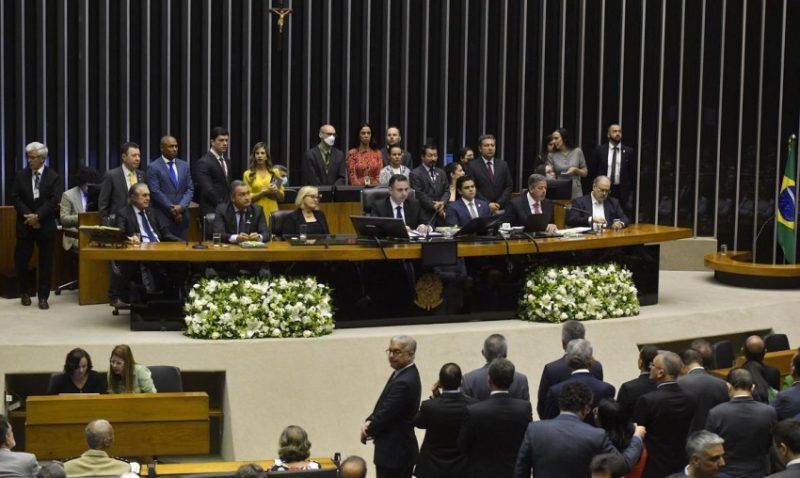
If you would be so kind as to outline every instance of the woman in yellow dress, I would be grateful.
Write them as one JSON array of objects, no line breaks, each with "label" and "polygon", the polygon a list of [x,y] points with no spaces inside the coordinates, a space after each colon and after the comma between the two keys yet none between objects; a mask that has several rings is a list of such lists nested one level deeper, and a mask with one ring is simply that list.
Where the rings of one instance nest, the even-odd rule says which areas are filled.
[{"label": "woman in yellow dress", "polygon": [[284,199],[284,189],[281,176],[274,170],[266,144],[261,141],[253,146],[250,156],[249,168],[244,172],[243,180],[250,188],[252,202],[259,205],[263,208],[265,218],[269,218],[270,213],[279,209],[278,203]]}]

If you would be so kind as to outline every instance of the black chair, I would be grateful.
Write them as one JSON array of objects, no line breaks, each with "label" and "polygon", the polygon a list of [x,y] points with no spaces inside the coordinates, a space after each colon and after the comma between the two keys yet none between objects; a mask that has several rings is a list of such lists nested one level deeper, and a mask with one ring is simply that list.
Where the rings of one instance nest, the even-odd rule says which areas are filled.
[{"label": "black chair", "polygon": [[[378,201],[382,201],[389,197],[389,189],[384,187],[376,187],[374,188],[366,188],[361,191],[361,207],[364,215],[370,215],[372,212],[372,204]],[[415,192],[413,189],[409,189],[409,193],[408,198],[415,199]]]},{"label": "black chair", "polygon": [[300,188],[298,187],[284,187],[284,200],[280,203],[288,203],[292,204],[296,201],[297,194]]},{"label": "black chair", "polygon": [[283,222],[286,217],[295,210],[277,210],[270,213],[269,222],[269,229],[273,237],[277,239],[281,239],[283,232]]},{"label": "black chair", "polygon": [[338,469],[334,468],[330,469],[311,470],[295,471],[270,471],[266,472],[266,477],[271,478],[278,477],[305,478],[336,478],[339,476]]},{"label": "black chair", "polygon": [[183,392],[183,387],[180,369],[175,366],[158,365],[156,366],[148,366],[151,372],[153,382],[155,387],[158,392]]},{"label": "black chair", "polygon": [[48,382],[47,393],[50,394],[54,393],[55,387],[58,381],[62,380],[65,375],[65,372],[55,372],[50,374],[49,380]]},{"label": "black chair", "polygon": [[772,352],[786,350],[790,350],[790,347],[787,335],[785,334],[768,334],[764,339],[766,352]]},{"label": "black chair", "polygon": [[723,340],[714,343],[712,346],[714,362],[714,368],[729,368],[734,366],[735,362],[735,352],[732,343],[728,340]]}]

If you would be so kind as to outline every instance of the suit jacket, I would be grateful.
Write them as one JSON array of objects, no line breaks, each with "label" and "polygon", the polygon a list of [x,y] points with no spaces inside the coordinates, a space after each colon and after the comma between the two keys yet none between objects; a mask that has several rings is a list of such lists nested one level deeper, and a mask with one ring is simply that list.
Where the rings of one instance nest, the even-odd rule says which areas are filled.
[{"label": "suit jacket", "polygon": [[457,441],[460,429],[464,418],[467,414],[467,406],[477,401],[461,393],[443,393],[438,397],[422,402],[413,424],[418,428],[425,429],[425,437],[421,446],[414,473],[417,478],[435,477],[440,478],[460,478],[467,473],[467,458],[458,448]]},{"label": "suit jacket", "polygon": [[[98,200],[98,207],[101,219],[104,223],[110,214],[114,213],[128,204],[128,196],[129,188],[126,181],[125,173],[122,165],[107,172],[102,182]],[[138,183],[144,181],[146,175],[138,168],[135,172]]]},{"label": "suit jacket", "polygon": [[[230,235],[236,235],[238,228],[236,213],[235,208],[232,202],[225,202],[217,207],[215,211],[214,224],[213,232],[222,234],[222,242],[229,242]],[[256,232],[261,234],[263,242],[268,242],[270,239],[270,235],[262,208],[256,204],[251,204],[247,211],[249,220],[246,224],[243,232],[248,233]]]},{"label": "suit jacket", "polygon": [[524,440],[520,448],[514,472],[514,478],[530,478],[532,469],[535,478],[559,478],[563,477],[578,478],[590,478],[589,464],[594,456],[601,454],[621,455],[629,468],[636,464],[642,451],[642,441],[635,437],[622,454],[613,446],[604,429],[593,427],[580,420],[578,416],[570,413],[562,413],[553,419],[540,421],[530,424],[524,436]]},{"label": "suit jacket", "polygon": [[800,478],[800,464],[794,464],[794,465],[787,467],[786,470],[770,475],[766,478]]},{"label": "suit jacket", "polygon": [[795,381],[791,387],[778,393],[772,404],[776,411],[778,420],[782,420],[786,418],[791,418],[800,413],[800,381]]},{"label": "suit jacket", "polygon": [[36,478],[40,468],[35,456],[31,453],[19,452],[14,452],[6,448],[0,448],[0,478]]},{"label": "suit jacket", "polygon": [[532,418],[532,410],[530,402],[510,397],[507,393],[492,394],[489,399],[470,405],[459,434],[458,443],[460,449],[468,458],[468,465],[472,472],[471,476],[478,478],[512,478],[517,455],[526,430]]},{"label": "suit jacket", "polygon": [[332,146],[329,158],[329,167],[326,169],[319,146],[316,146],[304,152],[301,165],[301,177],[302,185],[310,185],[314,186],[329,185],[345,185],[347,182],[347,174],[345,157],[344,152]]},{"label": "suit jacket", "polygon": [[368,433],[374,440],[375,449],[374,454],[374,464],[379,467],[392,469],[411,470],[416,461],[419,450],[414,428],[414,420],[419,406],[421,395],[421,384],[418,369],[413,363],[410,367],[403,369],[393,378],[388,381],[379,397],[371,414],[367,419],[370,423],[368,429]]},{"label": "suit jacket", "polygon": [[433,201],[442,201],[446,203],[449,197],[449,184],[445,171],[440,168],[433,168],[436,172],[436,180],[432,181],[430,175],[429,170],[425,165],[421,165],[411,171],[409,175],[410,185],[415,192],[416,198],[424,209],[430,214],[434,213]]},{"label": "suit jacket", "polygon": [[[445,215],[445,221],[447,225],[463,227],[465,225],[472,219],[466,204],[460,198],[446,206]],[[479,217],[486,217],[491,215],[488,205],[488,202],[475,196],[473,201]]]},{"label": "suit jacket", "polygon": [[[622,144],[619,153],[621,159],[619,176],[620,180],[619,184],[621,200],[624,205],[629,200],[636,183],[636,167],[637,161],[635,149]],[[598,176],[603,175],[610,176],[610,172],[608,169],[608,159],[609,145],[606,143],[598,146],[591,154],[587,163],[587,167],[589,171],[589,178],[593,179]]]},{"label": "suit jacket", "polygon": [[657,387],[655,391],[643,395],[637,402],[634,410],[633,421],[639,425],[645,426],[647,430],[645,444],[648,451],[648,457],[642,477],[647,478],[660,478],[682,471],[686,465],[685,444],[694,415],[696,404],[692,396],[680,389],[676,382],[666,382]]},{"label": "suit jacket", "polygon": [[[569,383],[576,382],[581,382],[589,386],[593,393],[592,407],[596,407],[602,398],[614,399],[616,391],[614,386],[596,378],[591,373],[585,372],[572,373],[571,377],[550,387],[546,400],[544,415],[540,417],[543,419],[552,419],[559,415],[558,398],[564,386]],[[585,421],[590,424],[594,423],[592,415],[587,415]]]},{"label": "suit jacket", "polygon": [[[149,187],[154,207],[159,214],[169,221],[171,231],[176,235],[181,236],[188,228],[189,215],[187,211],[194,195],[194,187],[188,163],[181,159],[175,159],[175,167],[178,178],[177,187],[173,184],[168,167],[161,155],[149,163],[145,180]],[[182,222],[178,224],[173,222],[170,207],[177,204],[183,207]]]},{"label": "suit jacket", "polygon": [[230,159],[224,158],[228,173],[227,177],[218,160],[210,150],[192,164],[192,176],[195,193],[195,200],[199,205],[201,218],[209,213],[214,212],[218,206],[229,200],[229,183],[232,181]]},{"label": "suit jacket", "polygon": [[[79,224],[79,214],[85,212],[83,205],[82,194],[80,187],[76,186],[66,191],[62,194],[59,209],[59,219],[62,226],[66,228],[77,228]],[[76,250],[80,241],[76,238],[70,237],[64,234],[62,241],[63,248],[68,251],[74,247]]]},{"label": "suit jacket", "polygon": [[[136,233],[143,237],[145,236],[145,232],[140,230],[137,214],[132,205],[129,204],[116,212],[116,225],[129,237]],[[157,235],[160,242],[183,242],[181,238],[176,236],[170,231],[168,223],[154,212],[151,208],[147,208],[145,212],[151,227]]]},{"label": "suit jacket", "polygon": [[744,363],[742,367],[751,372],[756,389],[753,395],[754,399],[766,403],[768,402],[768,386],[777,390],[781,390],[780,375],[780,371],[776,368],[765,364],[761,362],[751,360]]},{"label": "suit jacket", "polygon": [[[572,370],[567,365],[562,355],[562,357],[549,363],[544,367],[540,381],[537,397],[537,413],[542,419],[545,411],[546,400],[550,387],[571,377]],[[598,361],[593,361],[591,369],[592,375],[599,380],[603,380],[603,373],[602,364]]]},{"label": "suit jacket", "polygon": [[[32,237],[37,234],[42,237],[54,237],[57,230],[56,216],[57,210],[63,191],[63,187],[59,175],[54,170],[45,166],[42,171],[39,186],[39,199],[34,199],[32,182],[33,174],[30,168],[25,168],[17,173],[12,186],[11,201],[16,211],[16,239]],[[32,213],[38,214],[41,229],[36,230],[24,224],[24,215]]]},{"label": "suit jacket", "polygon": [[656,390],[656,384],[649,377],[649,373],[641,373],[639,377],[624,383],[619,388],[617,396],[617,400],[625,416],[629,418],[632,416],[635,404],[641,396],[652,391]]},{"label": "suit jacket", "polygon": [[[406,225],[412,229],[416,229],[421,224],[427,224],[431,217],[422,208],[419,202],[414,199],[407,198],[403,205],[405,219]],[[395,217],[395,212],[390,201],[389,197],[382,200],[374,202],[372,208],[372,215],[379,217]]]},{"label": "suit jacket", "polygon": [[[299,230],[299,225],[306,224],[302,211],[298,208],[293,211],[284,217],[283,221],[281,234],[284,236],[298,234]],[[323,228],[323,234],[330,234],[325,215],[321,210],[314,210],[313,213],[318,223]]]},{"label": "suit jacket", "polygon": [[[573,199],[571,205],[573,206],[567,210],[565,218],[566,225],[570,227],[575,227],[590,226],[589,219],[593,210],[591,193],[584,196]],[[626,225],[630,224],[629,219],[616,199],[608,196],[603,203],[605,218],[609,225],[616,220],[620,220]]]},{"label": "suit jacket", "polygon": [[[402,157],[402,161],[401,164],[404,165],[410,169],[414,169],[412,156],[410,152],[404,150]],[[389,155],[388,148],[389,147],[385,146],[380,149],[382,156],[383,165],[386,166],[389,164]]]},{"label": "suit jacket", "polygon": [[131,472],[131,465],[129,463],[109,457],[104,451],[90,449],[85,452],[78,458],[66,461],[64,464],[64,469],[68,477],[117,476]]},{"label": "suit jacket", "polygon": [[468,163],[468,173],[474,178],[479,197],[489,202],[496,202],[500,204],[502,208],[505,208],[511,197],[513,183],[510,169],[505,161],[495,158],[493,160],[494,182],[489,175],[488,170],[482,157],[478,156]]},{"label": "suit jacket", "polygon": [[[465,394],[480,401],[487,400],[490,396],[490,391],[488,383],[488,374],[489,364],[487,363],[482,367],[469,372],[463,376],[463,390]],[[519,372],[515,372],[513,381],[509,390],[509,395],[513,398],[530,401],[529,386],[527,376]]]},{"label": "suit jacket", "polygon": [[[524,226],[528,218],[532,213],[528,200],[528,192],[511,200],[505,212],[506,217],[505,222],[510,222],[512,226]],[[548,218],[546,223],[550,224],[554,223],[554,211],[552,202],[545,198],[540,203],[541,212]]]},{"label": "suit jacket", "polygon": [[729,398],[727,383],[723,380],[710,374],[704,369],[697,368],[678,378],[678,384],[680,388],[694,397],[697,405],[690,432],[704,429],[709,410],[722,403],[728,402]]},{"label": "suit jacket", "polygon": [[729,402],[718,405],[710,410],[705,428],[709,431],[716,433],[724,439],[725,459],[726,465],[722,470],[733,476],[747,478],[761,478],[767,473],[770,449],[772,444],[771,430],[777,422],[775,410],[770,406],[754,400],[750,396],[734,397]]}]

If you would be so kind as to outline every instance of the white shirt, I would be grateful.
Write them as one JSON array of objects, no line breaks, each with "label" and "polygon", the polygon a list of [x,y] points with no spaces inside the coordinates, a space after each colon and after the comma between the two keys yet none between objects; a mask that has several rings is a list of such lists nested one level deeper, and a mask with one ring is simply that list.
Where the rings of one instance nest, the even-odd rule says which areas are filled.
[{"label": "white shirt", "polygon": [[43,176],[44,164],[38,170],[32,170],[31,185],[34,201],[40,197],[40,191],[38,187],[36,187],[36,173],[40,174],[39,175],[39,182],[41,183]]},{"label": "white shirt", "polygon": [[529,207],[529,211],[533,214],[534,209],[534,205],[537,204],[539,205],[539,213],[540,215],[543,211],[541,204],[541,201],[536,201],[531,195],[529,191],[526,195],[528,200]]},{"label": "white shirt", "polygon": [[400,208],[401,206],[401,210],[400,210],[404,223],[406,222],[405,219],[404,207],[402,203],[398,203],[394,202],[392,198],[390,196],[390,203],[392,206],[392,217],[396,219],[396,213],[398,205]]},{"label": "white shirt", "polygon": [[[594,217],[596,217],[605,219],[604,206],[602,201],[598,201],[595,197],[593,193],[591,193],[592,205],[592,212]],[[589,224],[592,224],[594,218],[590,217],[589,220]]]},{"label": "white shirt", "polygon": [[[610,142],[608,144],[608,155],[607,162],[608,166],[607,175],[611,181],[612,184],[619,184],[620,182],[621,159],[622,151],[622,147],[621,143],[614,145]],[[616,171],[614,171],[614,177],[612,177],[614,150],[615,146],[617,149],[617,155],[616,159],[617,163]]]}]

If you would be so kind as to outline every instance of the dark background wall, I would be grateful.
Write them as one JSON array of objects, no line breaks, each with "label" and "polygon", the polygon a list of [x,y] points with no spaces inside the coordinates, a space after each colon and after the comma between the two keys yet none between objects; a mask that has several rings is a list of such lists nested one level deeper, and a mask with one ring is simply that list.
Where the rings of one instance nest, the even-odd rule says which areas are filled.
[{"label": "dark background wall", "polygon": [[49,165],[66,176],[81,163],[105,170],[119,164],[118,146],[128,139],[141,144],[144,159],[157,156],[159,136],[169,133],[179,138],[182,158],[197,159],[207,147],[210,127],[223,124],[231,130],[231,157],[239,174],[254,142],[267,141],[274,160],[298,174],[301,153],[316,143],[319,124],[331,121],[339,131],[338,148],[351,147],[358,123],[368,120],[381,139],[387,124],[400,125],[406,147],[414,153],[429,138],[451,154],[486,131],[498,136],[499,156],[511,164],[518,186],[532,169],[543,135],[560,126],[567,128],[588,157],[612,121],[623,123],[624,140],[640,152],[637,220],[692,227],[697,235],[714,236],[732,248],[752,250],[759,227],[767,224],[758,242],[759,260],[782,260],[775,248],[773,210],[789,136],[798,130],[800,67],[798,30],[800,3],[784,0],[314,0],[285,2],[293,11],[281,36],[268,0],[0,0],[0,172],[3,198],[7,204],[14,171],[24,164],[24,144],[38,139],[50,147]]}]

